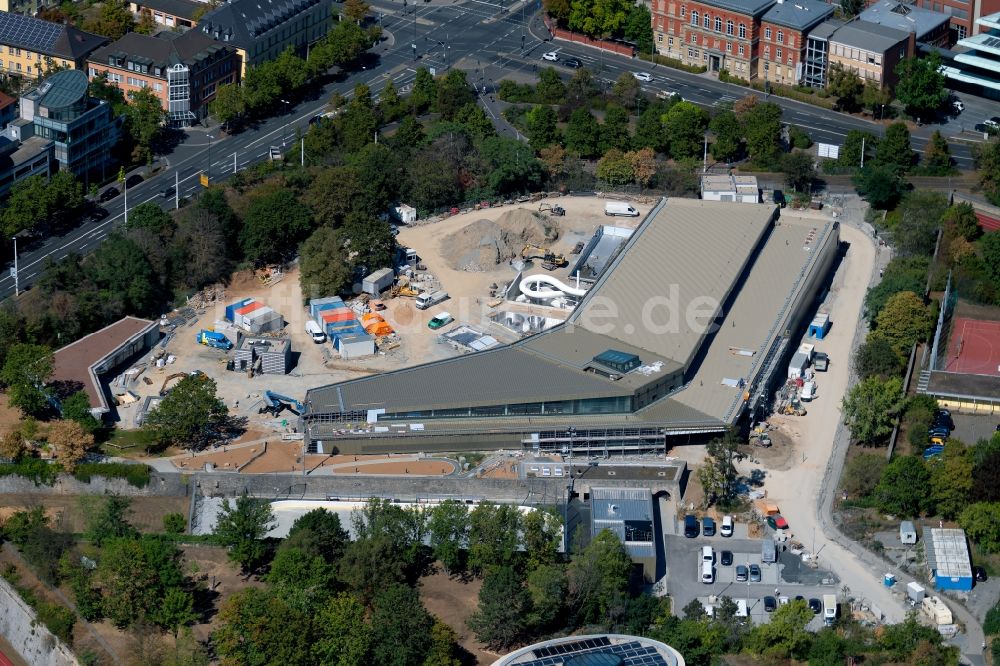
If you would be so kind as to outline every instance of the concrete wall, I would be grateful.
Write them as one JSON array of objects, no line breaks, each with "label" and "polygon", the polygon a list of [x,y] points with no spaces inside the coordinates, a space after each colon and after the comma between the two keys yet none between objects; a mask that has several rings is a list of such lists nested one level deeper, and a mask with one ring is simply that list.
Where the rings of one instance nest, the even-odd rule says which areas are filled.
[{"label": "concrete wall", "polygon": [[57,638],[43,625],[37,622],[35,611],[25,603],[13,588],[6,580],[0,579],[0,607],[4,610],[0,615],[0,631],[25,661],[34,666],[79,666],[79,662],[69,647]]}]

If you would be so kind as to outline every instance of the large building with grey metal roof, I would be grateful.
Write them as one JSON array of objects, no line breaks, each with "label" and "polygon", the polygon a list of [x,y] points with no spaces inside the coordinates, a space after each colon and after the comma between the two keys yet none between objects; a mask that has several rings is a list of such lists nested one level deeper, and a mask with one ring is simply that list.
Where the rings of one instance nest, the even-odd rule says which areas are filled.
[{"label": "large building with grey metal roof", "polygon": [[779,368],[794,335],[812,316],[812,305],[826,280],[840,244],[838,222],[820,214],[781,212],[775,206],[665,198],[649,214],[563,324],[513,344],[478,353],[312,389],[307,393],[303,417],[306,451],[322,453],[371,453],[519,448],[606,454],[662,450],[679,436],[721,432],[766,401],[773,378],[783,378]]}]

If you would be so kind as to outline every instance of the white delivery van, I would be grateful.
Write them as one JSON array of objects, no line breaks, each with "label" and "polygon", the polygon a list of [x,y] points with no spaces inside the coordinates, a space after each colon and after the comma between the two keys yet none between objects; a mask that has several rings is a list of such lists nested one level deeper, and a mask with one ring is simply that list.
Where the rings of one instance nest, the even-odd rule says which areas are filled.
[{"label": "white delivery van", "polygon": [[305,330],[311,337],[314,343],[319,344],[323,343],[326,339],[326,336],[322,328],[313,320],[308,320],[305,325]]},{"label": "white delivery van", "polygon": [[825,624],[831,625],[836,621],[837,613],[837,607],[836,596],[831,594],[825,594],[823,597],[823,615]]},{"label": "white delivery van", "polygon": [[709,562],[703,562],[701,577],[701,581],[705,584],[709,584],[714,583],[714,572],[712,564]]},{"label": "white delivery van", "polygon": [[702,546],[702,559],[703,563],[708,563],[710,566],[714,561],[714,549],[710,546]]},{"label": "white delivery van", "polygon": [[817,389],[816,381],[809,380],[804,383],[801,393],[801,400],[806,401],[811,401],[816,397]]},{"label": "white delivery van", "polygon": [[607,201],[605,207],[605,214],[608,216],[630,216],[632,217],[639,216],[638,210],[632,206],[624,202],[612,201]]},{"label": "white delivery van", "polygon": [[723,517],[721,524],[720,533],[722,537],[732,537],[734,530],[734,521],[732,515],[727,515]]}]

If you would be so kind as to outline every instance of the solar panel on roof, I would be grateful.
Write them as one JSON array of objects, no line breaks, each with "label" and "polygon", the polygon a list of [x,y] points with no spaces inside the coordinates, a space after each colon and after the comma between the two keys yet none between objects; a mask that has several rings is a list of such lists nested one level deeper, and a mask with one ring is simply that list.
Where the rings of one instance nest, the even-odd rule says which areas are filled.
[{"label": "solar panel on roof", "polygon": [[986,46],[993,47],[1000,47],[1000,38],[994,37],[989,37],[985,39],[984,38],[983,42]]}]

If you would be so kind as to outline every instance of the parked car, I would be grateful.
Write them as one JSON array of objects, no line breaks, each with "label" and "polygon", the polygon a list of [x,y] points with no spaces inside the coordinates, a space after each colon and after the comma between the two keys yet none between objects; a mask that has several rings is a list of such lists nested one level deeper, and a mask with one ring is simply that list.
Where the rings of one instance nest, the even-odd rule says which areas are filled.
[{"label": "parked car", "polygon": [[558,53],[554,51],[550,51],[552,52],[547,52],[542,55],[542,59],[548,61],[552,62],[556,62],[559,60]]},{"label": "parked car", "polygon": [[140,174],[135,174],[128,177],[125,182],[126,187],[134,187],[138,185],[143,182],[143,178]]},{"label": "parked car", "polygon": [[714,570],[712,564],[708,562],[704,562],[702,567],[701,580],[702,584],[711,584],[715,582]]},{"label": "parked car", "polygon": [[814,614],[819,614],[822,610],[822,605],[821,601],[817,598],[810,598],[808,601],[808,605],[811,611],[812,610]]},{"label": "parked car", "polygon": [[733,562],[733,554],[731,551],[723,550],[720,554],[720,566],[732,566]]},{"label": "parked car", "polygon": [[774,530],[780,530],[788,529],[789,525],[786,519],[779,514],[774,514],[767,517],[767,525]]},{"label": "parked car", "polygon": [[759,565],[755,564],[751,564],[749,567],[749,574],[750,582],[761,582],[761,570]]},{"label": "parked car", "polygon": [[711,517],[705,516],[702,520],[702,532],[703,536],[708,537],[715,536],[716,530],[716,525],[715,521]]},{"label": "parked car", "polygon": [[569,58],[562,62],[567,67],[576,69],[582,67],[582,63],[579,59],[575,58]]},{"label": "parked car", "polygon": [[926,460],[929,460],[934,457],[942,455],[943,451],[943,446],[937,445],[926,448],[923,454],[923,458]]},{"label": "parked car", "polygon": [[746,565],[736,565],[736,582],[746,582],[749,576],[749,572]]},{"label": "parked car", "polygon": [[764,600],[764,608],[765,612],[774,612],[777,608],[777,601],[775,597],[769,596],[765,596],[763,602]]},{"label": "parked car", "polygon": [[984,125],[993,130],[1000,130],[1000,116],[994,116],[989,119],[984,121]]},{"label": "parked car", "polygon": [[120,190],[115,187],[109,187],[100,194],[98,198],[100,202],[107,202],[111,200],[120,195]]},{"label": "parked car", "polygon": [[973,576],[977,582],[985,582],[989,579],[986,570],[982,566],[973,566]]},{"label": "parked car", "polygon": [[699,536],[699,526],[697,518],[691,514],[685,515],[684,524],[684,535],[688,538],[695,538]]},{"label": "parked car", "polygon": [[652,81],[652,76],[647,72],[633,72],[633,77],[637,80],[641,82],[647,82],[647,83]]},{"label": "parked car", "polygon": [[734,526],[733,516],[728,515],[723,517],[721,524],[720,531],[720,535],[727,538],[733,536]]},{"label": "parked car", "polygon": [[955,113],[958,114],[964,111],[965,107],[964,103],[961,100],[955,99],[952,102],[952,107]]}]

